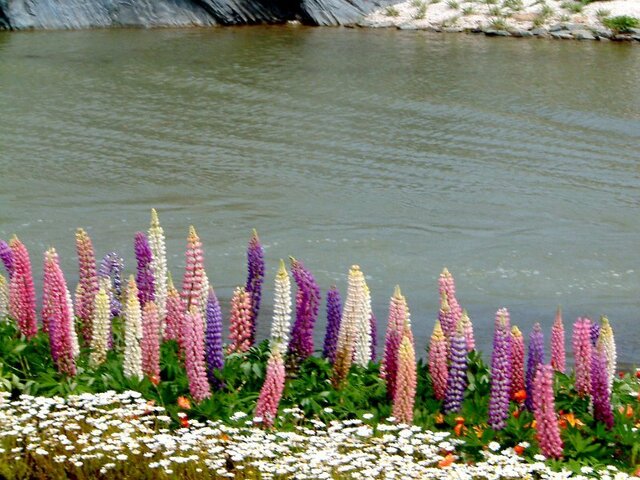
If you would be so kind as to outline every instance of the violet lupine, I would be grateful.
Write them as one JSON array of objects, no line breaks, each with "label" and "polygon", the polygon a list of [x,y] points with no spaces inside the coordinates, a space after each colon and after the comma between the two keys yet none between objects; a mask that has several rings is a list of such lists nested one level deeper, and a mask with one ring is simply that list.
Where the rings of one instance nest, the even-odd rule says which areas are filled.
[{"label": "violet lupine", "polygon": [[0,274],[0,321],[5,320],[8,314],[9,298],[8,287],[7,282],[4,276]]},{"label": "violet lupine", "polygon": [[251,344],[255,344],[256,324],[260,306],[262,285],[264,278],[265,269],[264,254],[264,250],[261,244],[256,230],[253,229],[251,238],[249,242],[247,251],[248,273],[245,289],[251,298]]},{"label": "violet lupine", "polygon": [[290,359],[294,368],[307,358],[312,355],[314,349],[313,336],[314,325],[317,319],[321,299],[320,290],[314,277],[310,271],[306,269],[301,261],[291,258],[291,267],[293,276],[297,286],[296,301],[296,318],[292,328],[291,337],[288,351]]},{"label": "violet lupine", "polygon": [[444,400],[447,388],[448,369],[447,360],[447,340],[444,334],[439,321],[437,319],[431,336],[428,357],[428,366],[434,392],[434,395],[437,400]]},{"label": "violet lupine", "polygon": [[552,327],[551,338],[551,364],[555,371],[563,373],[565,372],[566,359],[565,350],[565,335],[560,306],[558,307],[554,323]]},{"label": "violet lupine", "polygon": [[93,311],[93,334],[91,344],[90,362],[92,366],[96,367],[105,362],[111,339],[111,307],[108,292],[110,288],[110,279],[101,279],[99,290],[95,298],[95,303]]},{"label": "violet lupine", "polygon": [[509,314],[506,308],[500,308],[496,314],[491,369],[491,387],[489,403],[489,414],[488,423],[491,428],[495,430],[501,430],[506,426],[506,422],[509,412],[509,402],[511,390],[511,347],[510,324]]},{"label": "violet lupine", "polygon": [[327,293],[326,309],[327,311],[327,325],[323,348],[323,357],[329,360],[332,365],[335,361],[336,352],[337,346],[338,336],[340,328],[342,312],[342,305],[339,290],[334,286],[332,286]]},{"label": "violet lupine", "polygon": [[[67,300],[67,287],[62,270],[59,265],[58,255],[52,247],[45,254],[43,286],[43,309],[42,313],[43,321],[47,323],[52,357],[59,371],[73,377],[76,373],[76,367],[74,351],[73,312],[69,310]],[[14,275],[18,274],[18,267]]]},{"label": "violet lupine", "polygon": [[150,380],[153,384],[158,384],[160,380],[160,328],[158,310],[153,300],[149,300],[143,307],[142,312],[142,325],[143,335],[140,343],[142,355],[142,371]]},{"label": "violet lupine", "polygon": [[453,327],[451,334],[455,333],[455,328],[462,315],[462,310],[456,297],[456,291],[454,278],[445,266],[438,280],[439,286],[439,291],[440,295],[445,294],[446,298],[453,320]]},{"label": "violet lupine", "polygon": [[237,287],[234,292],[231,302],[230,323],[230,337],[231,343],[226,350],[228,354],[236,352],[242,353],[248,351],[252,347],[251,338],[252,329],[251,324],[251,297],[243,287]]},{"label": "violet lupine", "polygon": [[412,424],[417,382],[417,377],[415,351],[410,335],[405,335],[400,345],[398,352],[398,360],[397,383],[393,400],[392,413],[398,423]]},{"label": "violet lupine", "polygon": [[473,328],[473,325],[466,311],[467,310],[463,310],[462,315],[459,321],[463,325],[463,329],[465,334],[466,346],[468,353],[475,349],[475,340]]},{"label": "violet lupine", "polygon": [[558,416],[555,410],[554,394],[553,389],[553,368],[549,365],[541,365],[537,370],[533,385],[534,407],[534,416],[536,421],[537,437],[540,447],[541,452],[548,458],[560,458],[563,453],[563,447],[558,422]]},{"label": "violet lupine", "polygon": [[529,337],[526,378],[526,397],[525,406],[531,411],[533,407],[533,393],[532,389],[536,371],[538,367],[544,363],[544,338],[540,323],[535,323],[532,331]]},{"label": "violet lupine", "polygon": [[193,304],[189,311],[185,316],[182,326],[182,336],[184,340],[185,362],[185,367],[187,374],[191,396],[198,403],[210,397],[211,393],[207,377],[205,358],[204,325],[199,306]]},{"label": "violet lupine", "polygon": [[76,291],[80,293],[76,300],[76,314],[79,318],[82,324],[82,337],[86,343],[90,343],[92,332],[92,320],[95,297],[99,288],[94,249],[91,239],[84,229],[79,228],[76,233],[76,248],[79,265],[79,284],[81,288]]},{"label": "violet lupine", "polygon": [[154,280],[152,266],[152,252],[146,235],[142,232],[135,233],[134,248],[137,266],[137,270],[136,281],[138,289],[139,300],[142,307],[147,303],[154,300]]},{"label": "violet lupine", "polygon": [[594,348],[597,344],[598,339],[600,334],[600,326],[596,323],[598,322],[593,322],[591,323],[590,332],[590,338],[592,346]]},{"label": "violet lupine", "polygon": [[110,298],[110,308],[112,317],[120,316],[122,312],[122,273],[124,266],[124,261],[122,257],[115,252],[111,252],[103,257],[98,272],[99,281],[106,278],[110,284],[107,293]]},{"label": "violet lupine", "polygon": [[590,376],[591,364],[592,346],[590,336],[590,330],[591,320],[587,318],[578,318],[574,325],[572,341],[575,366],[575,386],[577,393],[581,396],[589,395],[590,391],[591,381]]},{"label": "violet lupine", "polygon": [[614,421],[611,403],[611,391],[609,387],[609,375],[607,369],[607,358],[602,343],[596,348],[592,352],[591,373],[591,396],[593,404],[593,415],[595,420],[602,423],[609,429],[613,428]]},{"label": "violet lupine", "polygon": [[606,358],[608,378],[608,384],[609,390],[611,393],[616,370],[617,356],[616,345],[612,328],[607,317],[603,316],[601,319],[600,335],[598,341],[598,348],[602,349]]},{"label": "violet lupine", "polygon": [[5,268],[10,278],[12,276],[14,267],[14,260],[12,250],[9,244],[7,244],[4,240],[0,240],[0,259],[4,265]]},{"label": "violet lupine", "polygon": [[449,353],[450,363],[447,380],[447,386],[444,401],[443,410],[446,414],[460,411],[464,397],[464,393],[467,387],[467,376],[468,354],[466,348],[466,342],[462,325],[459,324],[453,336],[450,340]]},{"label": "violet lupine", "polygon": [[186,264],[182,287],[181,298],[183,305],[183,311],[188,312],[193,305],[202,310],[201,304],[204,270],[202,245],[194,227],[190,225],[185,256]]},{"label": "violet lupine", "polygon": [[142,354],[140,342],[143,336],[142,323],[142,316],[137,286],[134,278],[132,274],[129,279],[125,294],[124,317],[124,340],[123,371],[125,378],[142,380],[143,376],[142,363]]},{"label": "violet lupine", "polygon": [[361,367],[366,368],[371,358],[371,316],[372,312],[370,291],[363,275],[364,289],[360,300],[362,304],[356,319],[355,336],[353,362]]},{"label": "violet lupine", "polygon": [[164,335],[164,339],[169,340],[175,340],[180,342],[180,327],[183,319],[184,313],[182,306],[182,302],[178,291],[175,287],[170,276],[169,275],[168,286],[168,290],[166,307],[167,307]]},{"label": "violet lupine", "polygon": [[151,267],[154,279],[154,299],[157,306],[160,323],[160,330],[162,336],[165,330],[166,308],[168,285],[168,275],[166,255],[165,237],[163,229],[160,225],[156,209],[151,209],[151,216],[150,227],[148,231],[148,239],[152,254]]},{"label": "violet lupine", "polygon": [[374,363],[377,359],[377,319],[375,315],[372,310],[370,317],[370,335],[371,339],[370,348],[371,354],[370,361]]},{"label": "violet lupine", "polygon": [[15,235],[10,242],[14,262],[13,267],[13,274],[10,279],[9,296],[9,312],[12,318],[16,320],[21,333],[28,339],[34,337],[37,333],[36,302],[35,288],[33,281],[31,265],[28,250]]},{"label": "violet lupine", "polygon": [[275,283],[273,316],[270,339],[270,350],[278,349],[282,355],[285,355],[288,347],[291,318],[291,285],[289,275],[286,269],[284,261],[280,260],[279,270],[276,275]]},{"label": "violet lupine", "polygon": [[254,421],[268,428],[273,426],[276,417],[279,404],[284,389],[285,381],[285,366],[279,348],[272,351],[267,364],[265,380],[260,392],[254,416]]},{"label": "violet lupine", "polygon": [[344,306],[338,339],[335,362],[331,381],[334,388],[340,388],[346,379],[353,361],[357,336],[357,329],[360,323],[360,318],[366,315],[365,298],[364,299],[366,286],[363,274],[358,265],[354,265],[349,269],[348,280],[347,295]]},{"label": "violet lupine", "polygon": [[393,295],[390,300],[388,322],[385,338],[385,345],[381,368],[381,377],[385,380],[387,387],[387,395],[392,399],[395,391],[397,368],[397,354],[402,338],[404,329],[404,325],[408,322],[409,314],[407,303],[405,298],[402,294],[399,286],[396,286]]},{"label": "violet lupine", "polygon": [[207,374],[210,385],[217,390],[224,388],[224,382],[218,378],[217,373],[222,371],[224,364],[222,325],[222,315],[219,302],[213,288],[210,286],[206,312],[205,356],[207,365]]},{"label": "violet lupine", "polygon": [[511,330],[511,341],[512,345],[511,366],[512,371],[511,386],[511,393],[510,397],[513,399],[518,392],[525,390],[525,374],[524,367],[525,349],[524,338],[521,332],[517,326],[513,326]]}]

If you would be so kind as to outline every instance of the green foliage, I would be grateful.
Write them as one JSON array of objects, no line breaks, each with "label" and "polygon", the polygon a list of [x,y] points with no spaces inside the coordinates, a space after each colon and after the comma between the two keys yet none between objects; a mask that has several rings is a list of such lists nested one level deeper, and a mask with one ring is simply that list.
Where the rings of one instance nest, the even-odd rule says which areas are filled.
[{"label": "green foliage", "polygon": [[457,10],[460,8],[460,5],[457,0],[448,0],[447,3],[447,5],[450,9]]},{"label": "green foliage", "polygon": [[565,9],[573,13],[581,13],[584,7],[584,4],[580,2],[568,1],[564,1],[566,2],[561,3],[561,8]]},{"label": "green foliage", "polygon": [[414,19],[418,20],[423,19],[426,17],[427,7],[428,6],[426,2],[421,1],[419,6],[413,16]]},{"label": "green foliage", "polygon": [[388,6],[385,11],[385,15],[391,17],[398,17],[400,14],[399,10],[396,8],[392,6]]},{"label": "green foliage", "polygon": [[605,18],[601,21],[606,27],[610,29],[615,33],[630,33],[631,29],[640,27],[640,19],[633,17],[624,15],[626,16],[618,16]]}]

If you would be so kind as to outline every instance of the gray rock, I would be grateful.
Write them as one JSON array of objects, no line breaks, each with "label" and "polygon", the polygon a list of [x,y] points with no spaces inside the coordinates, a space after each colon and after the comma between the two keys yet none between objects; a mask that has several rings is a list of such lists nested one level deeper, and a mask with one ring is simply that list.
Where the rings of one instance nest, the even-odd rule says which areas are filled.
[{"label": "gray rock", "polygon": [[463,31],[463,28],[461,27],[446,27],[442,29],[443,32],[450,33],[459,33]]},{"label": "gray rock", "polygon": [[586,29],[586,26],[583,24],[576,23],[572,23],[570,24],[566,24],[564,25],[564,29],[570,31],[581,31]]},{"label": "gray rock", "polygon": [[404,23],[399,25],[396,27],[400,30],[418,30],[419,28],[416,24],[408,23]]},{"label": "gray rock", "polygon": [[550,33],[549,32],[547,29],[543,28],[536,28],[532,30],[531,29],[531,34],[535,36],[546,36]]},{"label": "gray rock", "polygon": [[517,37],[531,37],[535,35],[531,32],[532,31],[517,29],[519,30],[513,30],[510,32],[512,36]]},{"label": "gray rock", "polygon": [[556,32],[564,30],[566,30],[565,25],[563,24],[558,24],[560,23],[552,25],[548,28],[549,32]]},{"label": "gray rock", "polygon": [[488,29],[490,30],[485,30],[484,32],[486,36],[496,36],[507,37],[512,35],[507,31],[503,30],[498,30]]},{"label": "gray rock", "polygon": [[577,30],[572,32],[574,38],[580,40],[595,40],[596,38],[590,31],[584,30]]},{"label": "gray rock", "polygon": [[611,38],[613,34],[611,30],[607,29],[597,29],[593,31],[593,32],[596,36],[602,38],[609,39]]},{"label": "gray rock", "polygon": [[559,31],[555,31],[550,33],[551,37],[557,39],[572,39],[574,38],[572,34],[568,32]]},{"label": "gray rock", "polygon": [[[263,2],[267,5],[276,6],[279,13],[285,13],[293,18],[299,16],[303,23],[318,25],[342,25],[350,23],[355,23],[368,14],[377,9],[394,3],[394,0],[299,0],[295,1],[283,0],[216,0],[224,4],[237,2],[243,12],[246,5],[256,2]],[[213,1],[211,0],[191,0],[196,2]]]},{"label": "gray rock", "polygon": [[633,39],[640,42],[640,34],[636,34],[638,35],[632,35],[632,39]]},{"label": "gray rock", "polygon": [[426,31],[431,32],[442,32],[442,28],[435,26],[427,26],[425,29]]},{"label": "gray rock", "polygon": [[631,28],[630,31],[632,34],[636,35],[640,35],[640,28]]},{"label": "gray rock", "polygon": [[611,40],[616,41],[621,41],[619,42],[626,41],[630,41],[632,40],[632,36],[627,34],[615,34],[611,39]]}]

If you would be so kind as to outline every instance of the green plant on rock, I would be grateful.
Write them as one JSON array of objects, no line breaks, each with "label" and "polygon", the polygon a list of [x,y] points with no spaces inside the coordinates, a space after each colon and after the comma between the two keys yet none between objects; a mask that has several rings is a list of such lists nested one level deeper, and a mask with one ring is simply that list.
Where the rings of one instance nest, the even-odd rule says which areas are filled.
[{"label": "green plant on rock", "polygon": [[427,7],[428,7],[426,3],[425,2],[421,2],[421,4],[417,9],[413,16],[414,19],[419,20],[423,19],[426,17]]},{"label": "green plant on rock", "polygon": [[497,6],[496,6],[489,8],[488,15],[490,16],[500,18],[504,17],[504,14],[501,8]]},{"label": "green plant on rock", "polygon": [[472,15],[476,13],[475,8],[471,5],[467,6],[462,9],[462,15],[467,16]]},{"label": "green plant on rock", "polygon": [[603,9],[599,9],[595,12],[597,17],[597,18],[601,20],[604,18],[608,17],[611,15],[611,11],[609,10]]},{"label": "green plant on rock", "polygon": [[457,10],[460,8],[460,5],[457,0],[448,0],[447,3],[447,5],[450,9]]},{"label": "green plant on rock", "polygon": [[583,8],[584,8],[584,4],[580,2],[568,1],[564,1],[566,2],[561,3],[561,8],[562,8],[569,11],[574,14],[582,12]]},{"label": "green plant on rock", "polygon": [[495,30],[506,31],[508,28],[506,21],[502,18],[495,18],[491,20],[490,24],[489,24],[491,29]]},{"label": "green plant on rock", "polygon": [[624,33],[631,33],[632,29],[640,27],[640,19],[625,15],[623,16],[618,16],[605,18],[601,21],[606,27],[612,30],[615,34]]},{"label": "green plant on rock", "polygon": [[398,17],[400,14],[399,10],[396,8],[392,6],[388,6],[385,10],[385,15],[389,17]]},{"label": "green plant on rock", "polygon": [[511,9],[513,11],[519,11],[523,9],[524,5],[522,0],[504,0],[502,4],[503,8]]}]

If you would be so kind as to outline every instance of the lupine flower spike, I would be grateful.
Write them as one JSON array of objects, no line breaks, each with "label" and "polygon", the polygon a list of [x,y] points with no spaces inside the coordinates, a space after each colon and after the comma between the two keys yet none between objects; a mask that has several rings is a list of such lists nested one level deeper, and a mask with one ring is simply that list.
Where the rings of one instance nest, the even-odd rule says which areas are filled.
[{"label": "lupine flower spike", "polygon": [[467,365],[468,359],[466,347],[466,342],[464,334],[463,326],[459,324],[454,335],[451,339],[449,352],[450,364],[447,381],[447,386],[445,396],[443,409],[444,413],[459,412],[462,406],[464,395],[467,385]]},{"label": "lupine flower spike", "polygon": [[552,327],[551,340],[551,364],[555,371],[563,373],[565,372],[565,334],[561,311],[559,306],[556,313],[555,321]]},{"label": "lupine flower spike", "polygon": [[329,289],[327,293],[327,304],[326,308],[327,312],[327,325],[323,348],[323,357],[329,360],[332,365],[335,361],[337,344],[341,321],[342,311],[342,305],[339,290],[334,286]]},{"label": "lupine flower spike", "polygon": [[206,321],[206,307],[208,302],[210,285],[208,277],[203,267],[202,283],[201,290],[201,296],[200,303],[202,314],[203,320]]},{"label": "lupine flower spike", "polygon": [[77,291],[80,295],[77,297],[76,312],[82,323],[82,337],[86,343],[90,343],[92,332],[92,325],[93,311],[96,295],[99,287],[96,266],[96,262],[93,244],[89,236],[81,227],[76,233],[76,247],[79,265],[79,283],[80,287]]},{"label": "lupine flower spike", "polygon": [[465,336],[466,346],[468,353],[475,349],[475,340],[473,328],[473,325],[468,315],[466,310],[462,310],[462,315],[459,321],[462,323]]},{"label": "lupine flower spike", "polygon": [[9,297],[9,314],[17,321],[21,334],[29,339],[34,337],[37,333],[36,304],[35,291],[32,274],[31,264],[28,252],[26,248],[15,235],[10,242],[13,258],[13,273],[10,280]]},{"label": "lupine flower spike", "polygon": [[251,341],[251,296],[245,291],[244,287],[237,287],[234,293],[231,301],[230,326],[230,337],[231,343],[227,349],[227,353],[240,352],[246,352],[252,346]]},{"label": "lupine flower spike", "polygon": [[607,368],[609,393],[612,391],[613,380],[615,376],[617,357],[616,345],[612,328],[607,317],[603,316],[601,319],[600,333],[598,341],[598,347],[602,349],[606,358],[606,364]]},{"label": "lupine flower spike", "polygon": [[13,254],[11,248],[4,240],[0,240],[0,259],[3,263],[9,277],[11,277],[13,273],[14,263]]},{"label": "lupine flower spike", "polygon": [[251,299],[251,344],[255,344],[256,324],[260,306],[262,285],[264,277],[265,268],[264,255],[264,250],[261,244],[256,230],[254,228],[248,246],[247,252],[248,268],[248,274],[245,288]]},{"label": "lupine flower spike", "polygon": [[576,390],[580,396],[584,396],[589,395],[591,383],[590,374],[591,366],[592,346],[590,336],[590,329],[591,321],[587,318],[578,318],[574,325],[572,342],[574,355],[575,367],[575,386]]},{"label": "lupine flower spike", "polygon": [[131,274],[126,290],[126,298],[124,312],[124,347],[123,370],[125,378],[142,380],[143,376],[142,363],[142,356],[140,342],[143,336],[142,325],[142,315],[138,295],[138,291],[134,277]]},{"label": "lupine flower spike", "polygon": [[517,326],[513,326],[511,330],[512,353],[511,358],[512,366],[511,393],[510,397],[514,399],[517,393],[525,390],[525,380],[524,363],[525,353],[524,338],[521,332]]},{"label": "lupine flower spike", "polygon": [[186,264],[182,288],[181,297],[183,305],[183,311],[188,312],[193,305],[201,309],[202,291],[204,270],[202,245],[194,227],[190,225],[185,256]]},{"label": "lupine flower spike", "polygon": [[148,231],[148,239],[152,254],[151,268],[155,282],[154,284],[155,302],[158,308],[158,313],[160,322],[161,336],[165,330],[166,306],[168,289],[167,266],[166,254],[165,237],[163,229],[160,225],[156,210],[152,208],[150,227]]},{"label": "lupine flower spike", "polygon": [[143,372],[154,384],[158,384],[160,380],[160,329],[158,311],[154,301],[150,300],[144,305],[142,313],[143,331],[143,336],[141,341],[142,361],[142,368]]},{"label": "lupine flower spike", "polygon": [[509,411],[509,402],[511,390],[511,347],[510,324],[509,314],[506,308],[498,309],[496,314],[491,369],[491,387],[489,403],[489,416],[488,423],[491,428],[495,430],[502,430],[506,425],[506,421]]},{"label": "lupine flower spike", "polygon": [[539,323],[535,323],[529,338],[526,378],[526,387],[527,395],[525,403],[526,407],[531,411],[533,408],[533,393],[532,388],[536,370],[538,366],[544,364],[544,339],[542,330]]},{"label": "lupine flower spike", "polygon": [[280,351],[281,355],[285,355],[288,347],[291,318],[291,287],[289,275],[286,269],[284,261],[280,259],[280,265],[275,280],[274,304],[273,317],[271,331],[270,348],[272,351],[276,349]]},{"label": "lupine flower spike", "polygon": [[408,322],[409,314],[406,301],[400,290],[400,286],[396,286],[390,301],[388,323],[385,338],[385,343],[384,354],[381,366],[381,377],[385,380],[387,387],[387,395],[392,399],[395,391],[397,368],[397,354],[403,335],[404,325]]},{"label": "lupine flower spike", "polygon": [[294,368],[301,362],[312,355],[314,349],[313,336],[314,325],[317,319],[321,299],[320,290],[314,277],[308,269],[298,260],[291,258],[291,262],[292,274],[297,285],[296,302],[296,318],[292,328],[288,352],[291,363]]},{"label": "lupine flower spike", "polygon": [[185,367],[189,383],[189,387],[191,395],[196,402],[200,402],[205,399],[210,397],[211,395],[206,372],[203,320],[198,305],[192,305],[191,309],[186,315],[183,324],[183,332],[185,356]]},{"label": "lupine flower spike", "polygon": [[142,308],[147,303],[154,300],[154,280],[152,266],[152,252],[146,235],[142,232],[137,232],[135,236],[134,247],[137,266],[137,272],[136,281],[138,289],[139,300]]},{"label": "lupine flower spike", "polygon": [[[451,334],[455,333],[455,328],[462,315],[462,310],[456,297],[456,291],[454,278],[445,266],[438,280],[439,286],[439,291],[440,295],[444,294],[446,298],[446,302],[449,307],[452,317]],[[444,331],[444,324],[443,329]]]},{"label": "lupine flower spike", "polygon": [[415,353],[413,343],[409,335],[405,335],[398,350],[398,362],[397,383],[393,401],[393,415],[398,423],[412,424],[413,420],[413,412],[416,392],[417,380]]},{"label": "lupine flower spike", "polygon": [[600,326],[596,322],[592,322],[590,328],[590,338],[592,346],[593,347],[595,347],[597,343],[600,333]]},{"label": "lupine flower spike", "polygon": [[205,349],[205,354],[207,366],[207,375],[211,386],[217,390],[223,389],[224,383],[216,374],[221,371],[224,366],[224,360],[222,338],[222,315],[220,305],[216,295],[212,287],[210,286],[206,312],[206,326]]},{"label": "lupine flower spike", "polygon": [[371,338],[370,347],[371,354],[370,358],[371,362],[375,362],[377,358],[377,319],[375,315],[372,310],[370,317],[370,334]]},{"label": "lupine flower spike", "polygon": [[284,389],[285,381],[285,367],[280,350],[277,348],[272,351],[267,364],[266,375],[265,380],[260,392],[255,412],[254,421],[268,428],[273,426],[277,413],[279,403]]},{"label": "lupine flower spike", "polygon": [[537,369],[533,387],[534,407],[534,414],[536,422],[537,436],[541,451],[548,458],[560,458],[563,453],[563,446],[559,431],[558,418],[555,407],[553,388],[553,368],[549,365],[542,365]]},{"label": "lupine flower spike", "polygon": [[7,282],[4,276],[0,274],[0,321],[5,320],[8,314],[9,299],[8,288]]},{"label": "lupine flower spike", "polygon": [[356,322],[356,334],[354,348],[354,363],[364,368],[367,366],[371,358],[371,316],[372,312],[370,292],[363,275],[364,289],[360,300],[362,304]]},{"label": "lupine flower spike", "polygon": [[174,285],[171,277],[169,274],[168,279],[167,310],[165,321],[164,339],[169,340],[175,340],[180,341],[180,332],[181,324],[183,320],[184,312],[182,308],[182,304],[179,292]]},{"label": "lupine flower spike", "polygon": [[607,369],[607,358],[603,343],[600,343],[598,347],[594,349],[592,353],[591,376],[591,393],[593,404],[593,415],[595,420],[603,423],[609,429],[613,428],[614,421],[611,403],[611,392],[609,386],[609,375]]},{"label": "lupine flower spike", "polygon": [[444,291],[441,295],[441,300],[440,309],[438,315],[438,320],[445,335],[449,340],[453,334],[455,330],[456,323],[447,300],[446,294]]},{"label": "lupine flower spike", "polygon": [[108,279],[101,280],[99,290],[95,298],[95,303],[93,311],[93,334],[91,344],[90,363],[95,367],[105,362],[111,338],[111,309],[109,296],[107,292],[110,288]]},{"label": "lupine flower spike", "polygon": [[428,358],[429,371],[432,383],[435,398],[439,400],[444,400],[446,394],[448,373],[447,356],[447,340],[443,332],[439,321],[436,321],[431,337]]},{"label": "lupine flower spike", "polygon": [[111,317],[120,316],[122,311],[122,273],[124,266],[124,260],[115,251],[103,256],[98,273],[99,282],[107,279],[109,286],[107,293],[110,298]]}]

